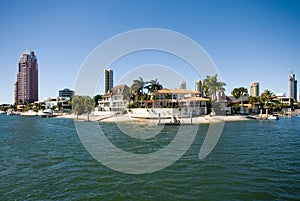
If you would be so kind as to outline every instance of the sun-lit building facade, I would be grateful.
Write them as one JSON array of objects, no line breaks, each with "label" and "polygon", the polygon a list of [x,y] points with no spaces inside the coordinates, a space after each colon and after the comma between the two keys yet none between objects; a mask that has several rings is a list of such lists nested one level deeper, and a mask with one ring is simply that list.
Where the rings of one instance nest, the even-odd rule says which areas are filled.
[{"label": "sun-lit building facade", "polygon": [[22,104],[26,102],[31,103],[38,100],[38,65],[37,58],[34,52],[35,51],[30,51],[26,50],[22,55],[18,64],[18,68],[17,79],[15,83],[14,96],[14,100],[16,104]]},{"label": "sun-lit building facade", "polygon": [[250,87],[250,96],[257,97],[259,96],[259,83],[257,82],[251,82]]}]

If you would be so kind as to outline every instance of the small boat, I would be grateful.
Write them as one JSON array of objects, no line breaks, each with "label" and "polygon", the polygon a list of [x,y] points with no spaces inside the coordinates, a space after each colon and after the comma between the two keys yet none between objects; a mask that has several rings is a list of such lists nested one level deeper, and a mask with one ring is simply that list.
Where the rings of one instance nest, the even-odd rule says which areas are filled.
[{"label": "small boat", "polygon": [[272,114],[274,115],[270,115],[268,118],[267,116],[267,120],[279,120],[279,119],[278,115]]},{"label": "small boat", "polygon": [[0,110],[0,114],[6,114],[6,111],[4,111]]},{"label": "small boat", "polygon": [[8,109],[7,111],[7,115],[10,116],[11,115],[15,115],[15,113],[12,109]]},{"label": "small boat", "polygon": [[38,116],[39,116],[43,118],[44,118],[52,117],[52,110],[50,109],[44,109],[46,110],[40,111],[38,112]]},{"label": "small boat", "polygon": [[251,116],[247,115],[249,116],[244,117],[248,119],[253,119],[254,120],[258,118],[255,118],[257,117]]},{"label": "small boat", "polygon": [[37,116],[38,113],[31,110],[28,111],[24,113],[22,113],[22,115],[27,116]]}]

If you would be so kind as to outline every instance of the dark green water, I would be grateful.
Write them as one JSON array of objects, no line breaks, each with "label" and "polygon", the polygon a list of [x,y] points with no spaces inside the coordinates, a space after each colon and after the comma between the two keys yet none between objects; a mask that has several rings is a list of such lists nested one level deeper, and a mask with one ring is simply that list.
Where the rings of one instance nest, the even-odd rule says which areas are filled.
[{"label": "dark green water", "polygon": [[[221,139],[211,154],[206,159],[199,161],[198,156],[200,147],[207,130],[207,125],[200,125],[198,134],[193,144],[183,157],[171,166],[161,171],[149,174],[137,175],[126,174],[114,171],[100,164],[85,150],[77,134],[72,120],[64,119],[42,119],[38,117],[29,117],[0,115],[0,200],[300,200],[300,117],[282,118],[278,121],[254,121],[226,123]],[[101,124],[101,127],[108,131],[107,136],[120,147],[136,152],[149,152],[164,146],[172,140],[176,131],[174,127],[166,128],[164,137],[157,137],[150,139],[150,144],[129,140],[120,133],[114,124]]]}]

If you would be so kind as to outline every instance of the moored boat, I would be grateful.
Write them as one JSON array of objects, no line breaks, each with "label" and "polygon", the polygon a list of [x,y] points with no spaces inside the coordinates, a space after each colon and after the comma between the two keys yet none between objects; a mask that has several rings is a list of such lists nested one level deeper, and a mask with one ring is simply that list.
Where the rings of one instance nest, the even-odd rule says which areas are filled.
[{"label": "moored boat", "polygon": [[269,117],[266,118],[269,120],[279,120],[279,119],[278,115],[272,114],[274,115],[270,115]]},{"label": "moored boat", "polygon": [[15,115],[15,113],[12,109],[8,109],[6,114],[9,116],[11,115]]},{"label": "moored boat", "polygon": [[52,117],[52,110],[50,109],[46,109],[42,111],[40,111],[38,112],[38,116],[45,118]]},{"label": "moored boat", "polygon": [[38,113],[31,110],[28,111],[23,113],[20,115],[29,116],[37,116],[38,114]]}]

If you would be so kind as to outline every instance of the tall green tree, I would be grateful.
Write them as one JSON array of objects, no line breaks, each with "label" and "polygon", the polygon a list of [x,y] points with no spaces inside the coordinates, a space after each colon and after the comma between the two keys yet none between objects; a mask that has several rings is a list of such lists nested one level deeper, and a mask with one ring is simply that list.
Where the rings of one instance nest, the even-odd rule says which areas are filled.
[{"label": "tall green tree", "polygon": [[101,101],[103,97],[102,96],[102,95],[98,94],[94,96],[94,98],[95,108],[98,104],[98,102],[100,99]]},{"label": "tall green tree", "polygon": [[[240,88],[234,88],[232,92],[231,93],[236,99],[240,100],[241,104],[242,105],[240,109],[242,110],[239,112],[244,112],[242,111],[243,103],[243,99],[240,99],[245,96],[248,92],[247,88],[243,87],[238,87]],[[237,108],[237,104],[235,104],[235,109]]]},{"label": "tall green tree", "polygon": [[84,105],[85,111],[87,114],[87,121],[89,121],[89,117],[92,110],[93,112],[94,107],[94,103],[95,105],[94,101],[91,97],[87,96],[85,97],[84,98]]},{"label": "tall green tree", "polygon": [[79,96],[77,95],[73,97],[72,100],[72,109],[75,114],[76,114],[77,118],[78,121],[78,116],[83,114],[85,111],[84,101],[84,97],[83,96]]},{"label": "tall green tree", "polygon": [[34,104],[34,108],[33,106],[35,112],[39,112],[37,111],[41,110],[41,103],[37,102],[35,102]]},{"label": "tall green tree", "polygon": [[136,95],[137,96],[141,96],[143,94],[143,90],[145,85],[145,83],[142,77],[138,77],[140,78],[136,80],[133,80],[133,82],[130,88],[131,89],[131,93]]},{"label": "tall green tree", "polygon": [[206,95],[211,96],[211,97],[213,101],[217,100],[217,98],[221,95],[222,97],[225,93],[225,88],[226,84],[223,82],[218,81],[217,74],[213,76],[207,76],[203,81],[203,88]]},{"label": "tall green tree", "polygon": [[273,104],[272,100],[275,96],[274,95],[270,90],[266,89],[261,95],[260,97],[260,101],[266,109],[269,109],[274,108],[274,104]]},{"label": "tall green tree", "polygon": [[60,112],[62,108],[63,108],[62,103],[63,102],[58,102],[57,104],[57,108]]},{"label": "tall green tree", "polygon": [[250,96],[248,100],[252,107],[259,103],[259,98],[254,96]]},{"label": "tall green tree", "polygon": [[239,99],[247,94],[248,92],[247,88],[243,87],[238,87],[240,88],[234,88],[232,92],[230,93],[237,99]]},{"label": "tall green tree", "polygon": [[146,86],[145,87],[148,91],[150,93],[155,92],[163,88],[163,87],[158,81],[158,79],[154,79],[156,80],[151,80],[146,82]]}]

